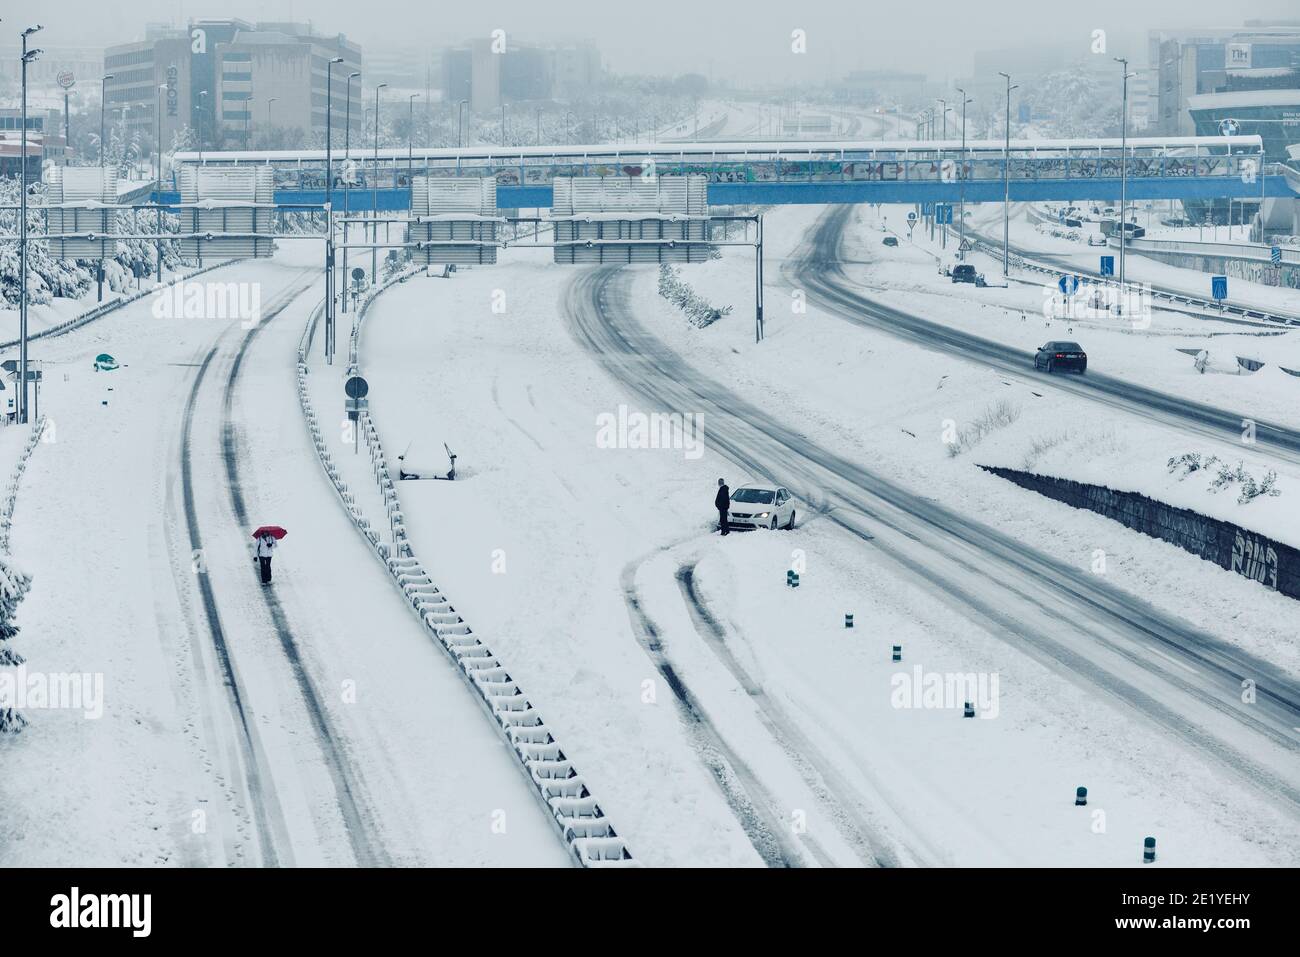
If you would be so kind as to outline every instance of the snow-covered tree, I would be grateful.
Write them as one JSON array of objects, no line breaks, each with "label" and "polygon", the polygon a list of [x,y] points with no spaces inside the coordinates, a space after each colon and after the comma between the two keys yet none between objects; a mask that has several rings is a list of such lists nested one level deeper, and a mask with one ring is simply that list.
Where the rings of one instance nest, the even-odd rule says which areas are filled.
[{"label": "snow-covered tree", "polygon": [[[32,578],[7,557],[0,556],[0,666],[14,666],[22,664],[24,658],[10,647],[9,641],[18,634],[19,628],[14,622],[16,607],[30,589]],[[0,706],[0,733],[14,733],[20,731],[28,722],[10,706]]]}]

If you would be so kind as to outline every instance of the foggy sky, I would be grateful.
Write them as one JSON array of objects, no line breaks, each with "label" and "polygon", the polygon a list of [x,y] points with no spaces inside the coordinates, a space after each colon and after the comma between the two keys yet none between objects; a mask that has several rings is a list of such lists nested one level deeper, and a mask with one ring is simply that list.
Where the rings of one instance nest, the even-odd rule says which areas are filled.
[{"label": "foggy sky", "polygon": [[[0,13],[0,46],[13,47],[17,31],[34,20],[45,24],[40,46],[101,46],[142,38],[146,21],[182,22],[191,17],[239,17],[250,20],[310,19],[321,33],[343,32],[366,48],[442,47],[501,28],[519,42],[585,37],[597,41],[607,66],[619,72],[670,74],[692,71],[740,81],[818,81],[856,69],[907,69],[942,80],[970,74],[972,51],[1044,44],[1086,53],[1095,29],[1107,30],[1108,52],[1145,63],[1145,31],[1153,27],[1177,28],[1239,26],[1249,18],[1300,18],[1296,0],[1248,0],[1240,5],[1216,0],[1089,0],[1066,3],[1059,0],[896,0],[887,4],[872,0],[640,0],[571,0],[547,2],[519,0],[215,0],[26,0],[7,3]],[[806,30],[808,51],[800,57],[790,53],[791,30]]]}]

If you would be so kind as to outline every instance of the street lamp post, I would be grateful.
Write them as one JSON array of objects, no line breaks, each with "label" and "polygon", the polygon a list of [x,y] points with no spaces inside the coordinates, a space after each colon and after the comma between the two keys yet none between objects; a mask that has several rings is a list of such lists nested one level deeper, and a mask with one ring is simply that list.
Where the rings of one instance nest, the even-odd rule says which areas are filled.
[{"label": "street lamp post", "polygon": [[565,116],[565,140],[566,144],[571,144],[570,122],[569,124],[570,119],[574,114],[570,111],[566,111]]},{"label": "street lamp post", "polygon": [[457,142],[458,148],[463,147],[463,110],[468,101],[462,98],[458,103],[458,140]]},{"label": "street lamp post", "polygon": [[[156,92],[157,173],[155,187],[155,201],[158,205],[156,230],[161,237],[162,227],[161,181],[163,155],[162,148],[162,92],[168,88],[167,84],[160,84]],[[156,281],[161,284],[162,278],[162,251],[160,238],[156,244]]]},{"label": "street lamp post", "polygon": [[501,128],[502,146],[507,145],[506,111],[506,105],[503,101],[501,105]]},{"label": "street lamp post", "polygon": [[1010,93],[1019,86],[1012,85],[1010,75],[999,70],[999,75],[1005,78],[1007,82],[1006,91],[1006,100],[1004,154],[1004,234],[1003,264],[1002,273],[1005,278],[1009,271],[1009,152],[1010,130]]},{"label": "street lamp post", "polygon": [[29,421],[28,410],[28,345],[27,276],[27,141],[27,65],[36,59],[42,51],[38,49],[29,50],[27,44],[29,36],[41,30],[40,24],[28,28],[22,32],[21,75],[21,126],[20,173],[20,349],[19,375],[20,381],[18,416],[20,422],[25,424]]},{"label": "street lamp post", "polygon": [[421,94],[417,92],[408,95],[408,186],[413,172],[413,105],[414,99],[419,97]]},{"label": "street lamp post", "polygon": [[542,110],[540,107],[536,109],[536,124],[535,145],[540,146],[541,118]]},{"label": "street lamp post", "polygon": [[335,349],[335,276],[334,267],[335,257],[332,208],[332,82],[333,66],[343,62],[343,57],[339,56],[327,60],[327,118],[325,146],[326,251],[325,263],[326,275],[326,311],[325,354],[326,363],[331,365]]},{"label": "street lamp post", "polygon": [[379,119],[380,97],[380,91],[387,87],[388,83],[378,83],[375,90],[374,131],[374,145],[372,179],[372,216],[373,220],[372,239],[372,259],[371,282],[372,287],[377,284],[377,248],[378,210],[377,206],[378,192],[377,186],[378,180]]},{"label": "street lamp post", "polygon": [[[347,313],[349,283],[347,238],[348,240],[348,216],[350,209],[350,183],[345,180],[344,185],[344,213],[342,270],[344,282],[344,291],[342,299],[342,313]],[[351,87],[353,80],[361,76],[360,71],[352,71],[347,78],[347,85],[345,131],[345,168],[349,168],[350,158],[350,121]]]},{"label": "street lamp post", "polygon": [[200,99],[198,121],[199,119],[198,138],[198,154],[200,166],[202,163],[202,154],[204,138],[204,120],[205,106],[206,102],[204,98],[208,96],[208,91],[202,90],[197,94]]},{"label": "street lamp post", "polygon": [[106,158],[104,138],[105,138],[105,119],[106,85],[107,81],[114,78],[115,74],[104,74],[101,80],[101,115],[99,144],[100,164],[103,168],[106,164]]},{"label": "street lamp post", "polygon": [[959,236],[958,257],[964,259],[965,242],[964,237],[964,189],[966,169],[966,107],[972,100],[968,98],[964,89],[956,88],[962,97],[961,151],[960,156],[960,165],[958,173],[959,187]]},{"label": "street lamp post", "polygon": [[268,131],[274,128],[272,120],[271,106],[274,102],[278,101],[279,97],[269,97],[266,104],[267,116],[267,123]]},{"label": "street lamp post", "polygon": [[1128,71],[1128,62],[1126,58],[1115,57],[1114,60],[1122,65],[1122,114],[1121,137],[1121,198],[1119,214],[1119,224],[1120,238],[1119,242],[1120,260],[1119,282],[1120,290],[1118,313],[1122,315],[1125,295],[1125,255],[1127,234],[1126,217],[1127,191],[1126,193],[1128,160],[1126,145],[1127,123],[1127,96],[1128,80],[1137,74]]}]

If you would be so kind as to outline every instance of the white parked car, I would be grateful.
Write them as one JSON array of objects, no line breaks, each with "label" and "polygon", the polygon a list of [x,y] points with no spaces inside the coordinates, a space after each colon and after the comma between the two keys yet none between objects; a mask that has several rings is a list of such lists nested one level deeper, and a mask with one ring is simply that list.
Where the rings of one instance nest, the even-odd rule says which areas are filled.
[{"label": "white parked car", "polygon": [[748,484],[732,490],[729,517],[729,526],[735,528],[793,528],[796,520],[796,509],[792,494],[786,488],[762,484]]}]

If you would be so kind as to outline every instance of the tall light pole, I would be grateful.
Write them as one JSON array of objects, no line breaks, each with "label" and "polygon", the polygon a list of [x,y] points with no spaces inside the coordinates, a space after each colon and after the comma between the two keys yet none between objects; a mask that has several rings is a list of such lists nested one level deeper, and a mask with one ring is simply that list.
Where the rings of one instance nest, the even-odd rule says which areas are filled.
[{"label": "tall light pole", "polygon": [[1123,315],[1123,303],[1125,296],[1125,255],[1127,235],[1126,220],[1126,211],[1127,152],[1126,145],[1127,123],[1127,94],[1128,80],[1137,74],[1128,71],[1128,62],[1126,58],[1115,57],[1114,60],[1122,65],[1122,114],[1121,137],[1121,198],[1119,214],[1119,224],[1120,238],[1119,242],[1120,260],[1119,282],[1120,290],[1118,309],[1119,314]]},{"label": "tall light pole", "polygon": [[575,115],[570,111],[565,112],[565,140],[566,144],[571,143],[571,138],[569,120]]},{"label": "tall light pole", "polygon": [[947,105],[947,100],[938,97],[937,102],[941,105],[942,127],[942,139],[946,141],[947,135],[947,131],[946,118],[948,113],[953,111]]},{"label": "tall light pole", "polygon": [[468,101],[462,98],[458,103],[458,140],[457,142],[458,148],[463,147],[463,110]]},{"label": "tall light pole", "polygon": [[542,110],[540,107],[536,109],[536,124],[535,145],[540,146],[541,118]]},{"label": "tall light pole", "polygon": [[204,138],[203,134],[204,130],[204,115],[206,102],[204,98],[208,96],[208,91],[202,90],[197,94],[200,99],[199,108],[198,149],[199,164],[202,165],[202,154]]},{"label": "tall light pole", "polygon": [[421,95],[419,92],[408,95],[408,182],[413,174],[413,100]]},{"label": "tall light pole", "polygon": [[[161,184],[162,162],[162,92],[168,89],[168,84],[160,84],[156,92],[157,175],[155,186],[155,201],[158,205],[157,222],[157,232],[161,237],[162,229]],[[162,257],[161,238],[156,243],[156,281],[161,284],[162,278]]]},{"label": "tall light pole", "polygon": [[332,364],[335,342],[335,254],[333,228],[332,189],[332,81],[333,67],[345,61],[341,55],[327,60],[327,86],[325,154],[326,216],[326,255],[325,260],[326,282],[326,328],[324,348],[326,363]]},{"label": "tall light pole", "polygon": [[271,106],[274,102],[278,101],[279,97],[269,97],[266,104],[267,118],[267,123],[268,131],[273,128]]},{"label": "tall light pole", "polygon": [[1007,80],[1006,95],[1004,162],[1004,237],[1003,262],[1002,273],[1004,277],[1008,276],[1009,268],[1009,152],[1010,130],[1010,93],[1019,86],[1012,85],[1010,74],[999,71],[999,75]]},{"label": "tall light pole", "polygon": [[27,264],[27,166],[27,66],[39,56],[42,51],[38,49],[29,50],[27,46],[28,37],[41,30],[40,24],[27,28],[21,35],[22,42],[21,65],[21,139],[20,162],[20,351],[19,377],[22,385],[19,394],[19,421],[25,425],[29,420],[27,399],[28,395]]},{"label": "tall light pole", "polygon": [[[350,183],[345,180],[344,185],[344,209],[342,269],[344,281],[344,290],[342,300],[342,312],[346,314],[348,301],[348,289],[350,282],[348,270],[348,251],[347,247],[348,231],[348,224],[347,220],[350,209]],[[347,81],[345,132],[345,168],[349,168],[350,158],[350,110],[352,81],[362,75],[359,71],[354,71],[349,74]]]},{"label": "tall light pole", "polygon": [[106,158],[104,138],[105,136],[105,119],[106,85],[107,81],[114,78],[115,74],[103,74],[101,81],[101,115],[99,145],[100,161],[101,168],[106,165]]},{"label": "tall light pole", "polygon": [[372,179],[372,216],[374,220],[372,234],[372,260],[371,283],[372,287],[377,284],[377,269],[378,191],[377,186],[378,178],[379,122],[380,100],[380,91],[387,87],[388,83],[378,83],[375,89],[374,130],[374,145]]},{"label": "tall light pole", "polygon": [[958,257],[964,260],[964,249],[965,245],[964,234],[964,187],[966,175],[966,107],[972,100],[968,98],[964,89],[956,88],[962,97],[961,151],[958,175],[959,183],[959,236]]},{"label": "tall light pole", "polygon": [[502,145],[505,146],[507,141],[506,118],[506,104],[502,101],[501,108],[501,129]]}]

